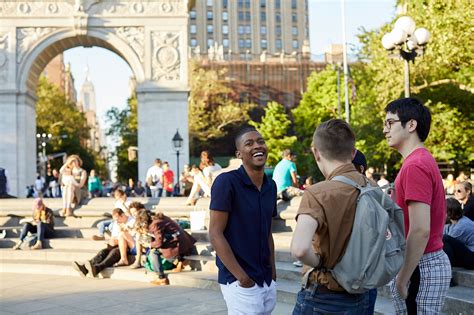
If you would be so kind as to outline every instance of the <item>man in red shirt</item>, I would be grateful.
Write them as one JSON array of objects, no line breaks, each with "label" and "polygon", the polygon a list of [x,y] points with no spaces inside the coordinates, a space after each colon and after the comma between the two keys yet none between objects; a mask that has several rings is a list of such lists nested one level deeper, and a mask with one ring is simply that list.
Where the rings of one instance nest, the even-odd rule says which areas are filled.
[{"label": "man in red shirt", "polygon": [[173,192],[174,177],[174,173],[173,172],[170,168],[168,162],[164,162],[162,167],[163,169],[163,187],[166,193],[166,197],[171,197]]},{"label": "man in red shirt", "polygon": [[423,145],[430,131],[431,116],[429,110],[419,100],[412,98],[404,98],[389,103],[385,109],[386,115],[383,131],[390,147],[395,149],[402,154],[404,161],[395,181],[396,202],[404,210],[407,244],[405,262],[392,285],[392,294],[394,304],[397,314],[437,314],[441,312],[448,289],[451,277],[451,268],[449,260],[443,249],[443,228],[446,215],[446,203],[441,174],[435,160],[429,151]]}]

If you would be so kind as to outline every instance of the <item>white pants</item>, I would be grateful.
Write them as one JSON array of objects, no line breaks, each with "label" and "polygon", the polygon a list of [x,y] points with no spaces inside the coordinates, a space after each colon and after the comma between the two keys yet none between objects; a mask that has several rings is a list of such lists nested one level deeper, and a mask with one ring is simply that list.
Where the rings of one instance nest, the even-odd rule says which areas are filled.
[{"label": "white pants", "polygon": [[221,290],[226,303],[229,315],[235,315],[239,314],[246,315],[264,315],[271,314],[276,305],[276,299],[277,295],[276,288],[276,283],[273,279],[269,287],[264,281],[264,286],[260,287],[256,284],[250,288],[244,288],[240,286],[238,281],[225,285],[221,284]]}]

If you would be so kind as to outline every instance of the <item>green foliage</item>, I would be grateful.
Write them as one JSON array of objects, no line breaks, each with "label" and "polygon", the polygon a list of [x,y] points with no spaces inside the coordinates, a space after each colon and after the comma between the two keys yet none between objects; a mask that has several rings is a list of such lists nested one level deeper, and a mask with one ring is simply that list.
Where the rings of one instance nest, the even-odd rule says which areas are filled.
[{"label": "green foliage", "polygon": [[265,140],[268,147],[268,155],[267,164],[271,166],[275,166],[281,158],[282,151],[286,149],[291,148],[297,139],[296,136],[287,136],[288,130],[291,124],[284,107],[276,102],[269,102],[265,109],[265,114],[260,122],[251,121],[250,125],[254,126],[262,135]]},{"label": "green foliage", "polygon": [[117,175],[120,182],[127,182],[128,178],[133,178],[135,181],[138,177],[138,163],[137,159],[129,161],[128,148],[132,146],[137,146],[138,125],[137,106],[138,104],[136,95],[134,92],[128,100],[128,107],[122,110],[114,107],[107,111],[106,116],[110,126],[106,134],[120,139],[119,145],[115,149],[113,153],[117,160]]},{"label": "green foliage", "polygon": [[190,63],[190,87],[191,89],[189,99],[189,130],[191,141],[191,152],[197,152],[196,148],[209,145],[208,141],[217,141],[225,137],[230,129],[242,124],[250,119],[249,112],[254,108],[254,104],[239,104],[232,99],[233,95],[233,91],[225,85],[220,78],[224,75],[225,71],[205,70],[201,68],[195,63]]},{"label": "green foliage", "polygon": [[[89,137],[89,131],[84,114],[78,110],[77,106],[66,98],[65,94],[54,85],[48,82],[45,77],[40,77],[37,88],[37,94],[38,100],[36,106],[36,113],[37,133],[51,133],[53,137],[46,147],[48,154],[64,152],[69,155],[74,154],[78,154],[83,161],[83,167],[87,170],[96,169],[99,174],[105,176],[106,172],[105,161],[100,158],[99,154],[87,148],[86,144]],[[61,166],[61,161],[55,161],[52,166],[56,168]]]}]

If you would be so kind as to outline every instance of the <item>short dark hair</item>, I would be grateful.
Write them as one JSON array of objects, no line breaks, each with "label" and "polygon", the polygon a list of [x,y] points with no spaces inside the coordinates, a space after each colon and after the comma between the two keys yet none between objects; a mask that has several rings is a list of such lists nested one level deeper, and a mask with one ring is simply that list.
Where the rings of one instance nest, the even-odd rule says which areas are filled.
[{"label": "short dark hair", "polygon": [[116,215],[121,216],[124,214],[123,210],[119,208],[115,208],[114,210],[113,208],[112,215]]},{"label": "short dark hair", "polygon": [[457,200],[453,198],[449,198],[446,200],[447,210],[447,218],[451,220],[459,220],[463,215],[463,211],[460,202]]},{"label": "short dark hair", "polygon": [[249,132],[258,132],[255,127],[251,126],[245,126],[238,130],[238,131],[234,138],[234,142],[236,149],[238,144],[238,143],[244,134],[248,133]]},{"label": "short dark hair", "polygon": [[417,121],[416,131],[419,138],[423,143],[427,138],[430,130],[431,120],[431,115],[429,109],[419,100],[415,98],[403,98],[391,102],[386,106],[385,111],[390,113],[397,114],[400,120],[402,127],[405,128],[407,122],[413,119],[413,120]]},{"label": "short dark hair", "polygon": [[316,129],[313,136],[313,144],[316,148],[325,158],[339,161],[352,160],[352,154],[355,149],[355,136],[348,123],[340,119],[331,119],[319,125]]}]

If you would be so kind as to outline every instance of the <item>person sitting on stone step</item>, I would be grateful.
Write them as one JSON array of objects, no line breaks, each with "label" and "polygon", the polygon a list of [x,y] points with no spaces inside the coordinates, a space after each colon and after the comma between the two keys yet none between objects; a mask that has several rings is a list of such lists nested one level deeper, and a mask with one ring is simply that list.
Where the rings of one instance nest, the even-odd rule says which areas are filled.
[{"label": "person sitting on stone step", "polygon": [[[114,192],[114,197],[116,201],[113,208],[118,208],[122,209],[124,213],[130,214],[131,205],[132,203],[130,199],[126,196],[125,192],[121,189],[116,189]],[[98,241],[105,240],[105,231],[112,231],[113,227],[113,219],[105,219],[107,220],[100,221],[97,225],[99,231],[98,234],[92,236],[92,239]]]},{"label": "person sitting on stone step", "polygon": [[120,209],[114,209],[113,215],[114,219],[114,222],[112,230],[112,235],[117,239],[121,257],[119,262],[118,262],[113,266],[117,267],[124,266],[129,266],[128,255],[136,256],[136,251],[134,234],[134,230],[135,218],[131,215],[126,214]]},{"label": "person sitting on stone step", "polygon": [[134,232],[135,230],[136,251],[135,262],[129,267],[132,269],[137,269],[142,267],[142,254],[149,252],[150,248],[150,244],[152,240],[152,236],[149,232],[149,226],[152,222],[152,218],[150,213],[147,209],[141,208],[138,212],[135,217],[136,218],[135,223]]},{"label": "person sitting on stone step", "polygon": [[22,244],[28,233],[37,233],[37,240],[35,244],[30,248],[35,250],[43,248],[43,243],[45,238],[50,238],[54,237],[54,216],[52,210],[44,205],[42,198],[35,198],[33,206],[33,212],[31,220],[23,225],[19,240],[12,249],[21,249]]}]

